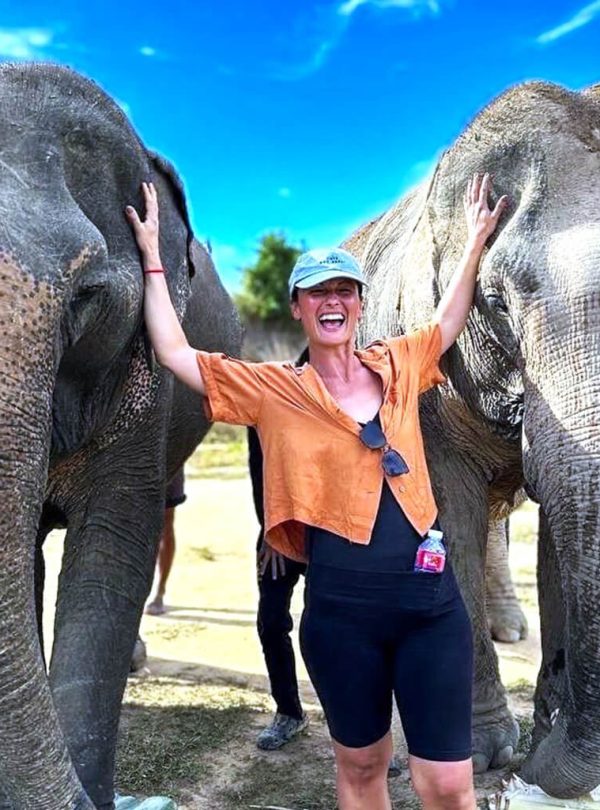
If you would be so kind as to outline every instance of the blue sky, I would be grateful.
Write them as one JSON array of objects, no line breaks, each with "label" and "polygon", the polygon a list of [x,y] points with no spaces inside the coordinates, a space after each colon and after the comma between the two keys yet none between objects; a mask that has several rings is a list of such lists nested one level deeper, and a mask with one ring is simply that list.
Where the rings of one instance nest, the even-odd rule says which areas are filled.
[{"label": "blue sky", "polygon": [[505,0],[493,3],[470,0],[196,0],[82,2],[78,0],[0,0],[0,59],[49,59],[70,65],[101,84],[125,108],[145,142],[174,162],[186,186],[196,234],[212,241],[216,263],[228,288],[237,289],[241,267],[253,260],[259,237],[269,230],[283,230],[290,240],[314,247],[337,243],[363,222],[381,212],[430,171],[437,157],[483,105],[509,85],[525,79],[547,79],[577,89],[600,80],[600,0],[586,4],[580,0]]}]

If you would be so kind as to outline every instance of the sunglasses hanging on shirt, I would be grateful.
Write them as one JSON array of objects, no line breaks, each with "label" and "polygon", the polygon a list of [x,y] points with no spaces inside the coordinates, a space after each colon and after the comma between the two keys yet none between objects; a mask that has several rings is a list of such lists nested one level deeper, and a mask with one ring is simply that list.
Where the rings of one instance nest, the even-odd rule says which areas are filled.
[{"label": "sunglasses hanging on shirt", "polygon": [[409,472],[409,468],[405,461],[399,452],[391,448],[383,431],[378,422],[371,420],[364,425],[359,433],[359,437],[362,443],[368,448],[374,450],[383,449],[382,466],[384,471],[387,476],[392,477],[398,476]]}]

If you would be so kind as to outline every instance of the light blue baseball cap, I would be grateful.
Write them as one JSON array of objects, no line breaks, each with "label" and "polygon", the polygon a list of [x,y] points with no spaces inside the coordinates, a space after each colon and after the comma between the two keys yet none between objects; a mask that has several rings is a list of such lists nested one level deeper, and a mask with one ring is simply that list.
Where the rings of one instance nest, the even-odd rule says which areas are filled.
[{"label": "light blue baseball cap", "polygon": [[332,249],[317,249],[306,252],[299,256],[289,277],[289,293],[291,297],[295,288],[306,289],[335,278],[346,278],[351,279],[365,287],[367,283],[361,265],[352,254],[340,248]]}]

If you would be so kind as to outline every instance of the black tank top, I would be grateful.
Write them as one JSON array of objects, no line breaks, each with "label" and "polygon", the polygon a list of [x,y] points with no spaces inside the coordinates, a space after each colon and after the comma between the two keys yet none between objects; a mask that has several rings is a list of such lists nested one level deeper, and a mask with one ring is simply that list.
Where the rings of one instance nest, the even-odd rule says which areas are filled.
[{"label": "black tank top", "polygon": [[[311,526],[307,528],[308,552],[310,565],[324,565],[335,568],[354,571],[386,573],[413,570],[417,548],[423,539],[408,520],[384,478],[380,501],[370,543],[366,545],[351,542],[347,539],[327,530]],[[379,413],[375,419],[379,421]]]}]

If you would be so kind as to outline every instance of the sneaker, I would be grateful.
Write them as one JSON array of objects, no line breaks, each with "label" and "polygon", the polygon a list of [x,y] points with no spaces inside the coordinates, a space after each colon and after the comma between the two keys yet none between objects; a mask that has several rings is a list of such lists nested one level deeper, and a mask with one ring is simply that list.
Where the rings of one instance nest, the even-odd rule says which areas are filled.
[{"label": "sneaker", "polygon": [[271,724],[261,731],[257,739],[257,747],[262,750],[274,750],[278,749],[286,744],[296,736],[307,728],[309,721],[308,716],[305,712],[301,719],[297,719],[280,713],[276,713]]}]

